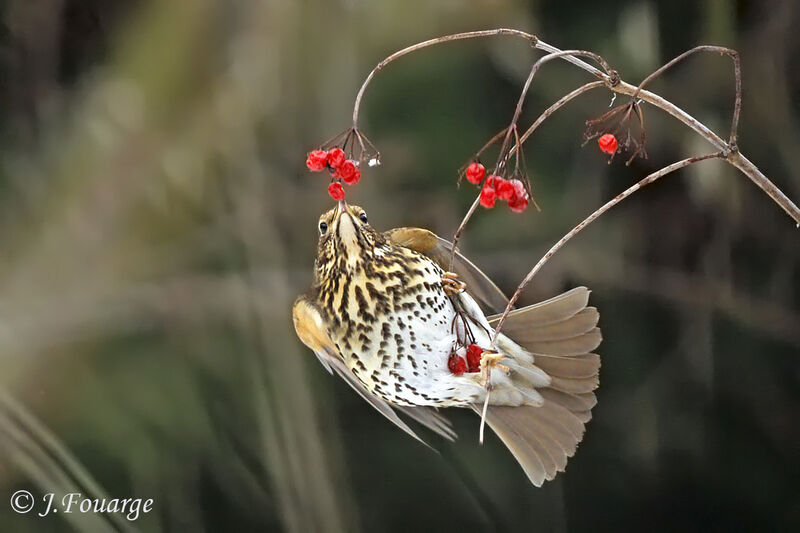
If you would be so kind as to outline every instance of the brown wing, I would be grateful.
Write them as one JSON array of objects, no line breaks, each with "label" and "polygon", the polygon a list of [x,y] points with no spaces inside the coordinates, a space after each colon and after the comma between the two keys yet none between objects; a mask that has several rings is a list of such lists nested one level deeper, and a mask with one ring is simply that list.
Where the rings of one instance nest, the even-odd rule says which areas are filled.
[{"label": "brown wing", "polygon": [[[509,301],[499,288],[477,267],[457,251],[452,269],[467,286],[467,292],[487,308],[489,312],[498,313],[502,312]],[[393,243],[416,251],[429,257],[446,270],[450,270],[450,259],[452,251],[452,243],[441,238],[428,230],[417,228],[397,228],[383,233]]]},{"label": "brown wing", "polygon": [[[411,436],[425,444],[419,436],[402,420],[398,416],[392,407],[388,403],[369,392],[353,374],[343,361],[330,338],[323,319],[317,307],[303,295],[295,301],[293,308],[293,320],[297,334],[301,341],[312,350],[325,368],[331,373],[335,372],[341,377],[365,400],[394,424]],[[452,441],[456,435],[453,431],[448,420],[431,408],[423,407],[398,407],[403,413],[445,438]]]}]

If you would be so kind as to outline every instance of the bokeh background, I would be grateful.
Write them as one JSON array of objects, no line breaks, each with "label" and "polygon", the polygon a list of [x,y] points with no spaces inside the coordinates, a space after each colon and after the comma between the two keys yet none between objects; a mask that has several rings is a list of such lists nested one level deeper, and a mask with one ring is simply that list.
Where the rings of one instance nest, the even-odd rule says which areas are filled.
[{"label": "bokeh background", "polygon": [[[461,437],[454,445],[427,434],[438,455],[403,435],[325,371],[294,336],[289,306],[310,285],[319,214],[330,206],[325,179],[304,169],[305,153],[347,126],[356,90],[373,65],[396,49],[439,34],[504,26],[531,31],[558,47],[596,50],[634,84],[671,57],[697,44],[727,45],[742,52],[744,96],[739,146],[792,198],[800,199],[800,5],[791,0],[708,1],[589,0],[554,2],[513,0],[451,1],[4,0],[0,43],[0,531],[601,531],[798,531],[800,526],[800,243],[796,226],[758,189],[722,161],[703,162],[638,193],[597,221],[550,261],[521,299],[528,304],[581,284],[592,288],[604,335],[599,403],[578,452],[557,480],[535,490],[496,437],[478,446],[476,416],[448,411]],[[362,128],[383,152],[383,166],[369,170],[347,199],[365,207],[377,229],[416,224],[450,236],[474,196],[471,187],[456,188],[456,171],[491,135],[507,124],[526,73],[538,55],[519,39],[503,37],[434,47],[399,60],[377,75],[363,102]],[[609,165],[593,143],[581,148],[584,122],[607,111],[611,94],[596,90],[556,114],[528,141],[525,151],[540,212],[480,211],[466,231],[462,249],[508,293],[551,244],[590,212],[653,169],[712,148],[678,122],[646,107],[649,159]],[[733,77],[727,57],[699,56],[669,72],[651,86],[726,136],[733,99]],[[154,511],[134,521],[89,514],[37,516],[12,513],[7,499],[20,488],[30,492],[155,499]],[[538,74],[522,115],[524,128],[548,105],[589,77],[569,65],[551,62]]]}]

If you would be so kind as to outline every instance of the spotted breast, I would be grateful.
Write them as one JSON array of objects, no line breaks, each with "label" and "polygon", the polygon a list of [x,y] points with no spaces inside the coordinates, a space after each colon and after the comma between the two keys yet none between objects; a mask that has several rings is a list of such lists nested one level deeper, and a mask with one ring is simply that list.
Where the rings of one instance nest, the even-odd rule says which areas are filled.
[{"label": "spotted breast", "polygon": [[380,234],[362,235],[363,230],[355,237],[360,241],[354,257],[349,256],[346,243],[337,251],[339,258],[332,266],[322,258],[317,264],[318,280],[317,302],[330,326],[329,334],[343,360],[360,382],[372,393],[396,405],[433,405],[438,406],[465,405],[480,396],[482,389],[472,378],[456,379],[447,367],[449,356],[457,350],[457,333],[459,325],[455,309],[442,284],[443,269],[428,257],[407,248],[394,245]]},{"label": "spotted breast", "polygon": [[[490,336],[500,316],[485,316],[483,308],[497,312],[505,308],[509,300],[479,269],[432,232],[418,228],[400,228],[381,234],[369,226],[364,209],[341,202],[318,220],[320,234],[312,288],[295,301],[292,317],[298,336],[313,351],[325,369],[338,375],[378,411],[408,434],[420,438],[398,415],[398,411],[450,440],[456,436],[446,419],[434,407],[465,407],[486,415],[486,423],[510,449],[532,482],[538,486],[564,469],[582,436],[596,401],[594,391],[598,384],[599,356],[591,352],[600,344],[597,310],[587,306],[589,290],[582,286],[543,302],[512,311],[494,340]],[[465,372],[447,362],[461,361],[467,351],[479,354],[479,364]],[[444,264],[454,272],[443,271]]]}]

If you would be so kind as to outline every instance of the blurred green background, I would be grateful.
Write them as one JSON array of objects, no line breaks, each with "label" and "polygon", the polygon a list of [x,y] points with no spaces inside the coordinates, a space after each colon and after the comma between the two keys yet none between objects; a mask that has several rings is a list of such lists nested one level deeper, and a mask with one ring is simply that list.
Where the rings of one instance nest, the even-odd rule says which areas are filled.
[{"label": "blurred green background", "polygon": [[[800,252],[796,226],[759,190],[724,162],[709,161],[667,178],[612,209],[553,258],[521,299],[526,304],[586,284],[601,314],[603,367],[594,418],[566,473],[536,490],[494,435],[479,447],[476,416],[449,411],[461,438],[453,446],[427,434],[438,454],[405,437],[323,368],[296,338],[290,320],[290,303],[310,285],[319,214],[330,206],[325,179],[304,169],[305,153],[348,125],[354,95],[370,68],[395,49],[441,34],[503,26],[531,31],[555,46],[596,50],[634,84],[670,58],[697,44],[729,45],[742,53],[744,96],[739,147],[792,198],[800,200],[800,6],[792,0],[673,2],[626,0],[555,2],[512,0],[463,1],[5,0],[0,37],[0,531],[256,531],[800,531]],[[456,170],[507,121],[536,53],[522,40],[502,37],[433,47],[395,62],[376,77],[362,104],[362,128],[383,153],[383,166],[369,170],[347,199],[364,207],[376,229],[415,224],[449,237],[474,196],[471,187],[456,188]],[[674,120],[646,106],[649,158],[625,167],[621,159],[609,164],[593,143],[581,148],[584,121],[607,111],[611,94],[596,90],[557,113],[529,139],[525,151],[540,212],[479,211],[462,240],[464,251],[508,293],[551,244],[590,212],[653,169],[712,147]],[[650,86],[725,136],[732,106],[732,73],[728,58],[698,55]],[[7,502],[17,489],[33,492],[40,512],[44,494],[154,498],[154,510],[133,522],[89,514],[38,516],[13,512]],[[522,117],[523,128],[562,94],[590,79],[567,64],[551,61],[536,77]]]}]

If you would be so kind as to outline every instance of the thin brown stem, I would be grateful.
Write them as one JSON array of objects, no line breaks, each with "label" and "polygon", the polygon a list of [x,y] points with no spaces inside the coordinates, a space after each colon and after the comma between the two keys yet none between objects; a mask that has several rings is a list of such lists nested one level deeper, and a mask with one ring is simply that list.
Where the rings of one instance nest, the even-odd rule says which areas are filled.
[{"label": "thin brown stem", "polygon": [[[535,74],[543,64],[554,59],[566,57],[585,56],[597,61],[607,72],[611,71],[606,61],[600,56],[591,52],[580,50],[569,50],[550,53],[535,62],[524,85],[517,103],[511,123],[505,131],[505,137],[495,167],[495,173],[499,172],[501,165],[505,164],[510,154],[506,152],[512,131],[516,139],[516,146],[520,146],[521,142],[517,130],[517,122],[521,113],[523,104]],[[476,210],[480,200],[480,193],[462,220],[453,238],[450,264],[452,268],[459,239],[469,221]],[[592,87],[585,86],[573,91],[574,95],[566,99],[560,99],[557,106],[551,110],[550,114],[576,96]],[[496,141],[497,135],[486,144],[488,145]],[[598,87],[606,82],[597,81]]]},{"label": "thin brown stem", "polygon": [[[682,109],[654,93],[622,81],[614,70],[607,74],[579,58],[572,55],[566,55],[562,58],[604,81],[609,89],[616,93],[633,96],[659,108],[681,121],[713,145],[715,149],[724,152],[728,161],[742,172],[766,193],[800,226],[800,209],[751,162],[738,152],[735,142],[727,143],[706,126]],[[501,35],[521,37],[531,42],[538,49],[551,53],[561,53],[561,50],[540,40],[534,35],[517,30],[501,28],[497,29],[462,33],[445,36],[415,44],[391,55],[379,63],[370,73],[362,85],[356,98],[353,115],[353,127],[356,127],[361,102],[365,89],[376,73],[390,62],[411,52],[436,44],[463,39]],[[734,57],[737,80],[737,95],[741,95],[741,80],[738,53]],[[734,133],[738,124],[741,101],[734,108],[733,127]]]},{"label": "thin brown stem", "polygon": [[[595,81],[586,84],[582,86],[561,98],[542,113],[533,124],[520,138],[518,143],[509,151],[509,156],[516,151],[542,122],[551,116],[554,112],[579,95],[591,89],[605,85],[605,82],[599,81]],[[450,267],[452,269],[458,241],[466,226],[479,205],[480,195],[478,196],[462,220],[453,237],[451,254]],[[504,129],[499,132],[483,147],[479,153],[498,140],[499,136],[503,134],[506,130]]]},{"label": "thin brown stem", "polygon": [[665,64],[649,75],[640,83],[632,97],[634,99],[638,98],[638,93],[651,81],[673,66],[689,56],[699,52],[708,52],[724,54],[730,56],[734,64],[735,88],[735,98],[729,143],[731,150],[735,151],[737,148],[737,139],[738,125],[741,108],[742,96],[741,70],[740,59],[738,52],[729,48],[707,45],[702,45],[693,48],[681,54]]},{"label": "thin brown stem", "polygon": [[503,136],[506,132],[507,128],[503,128],[488,141],[484,145],[476,154],[476,157],[478,157],[492,145],[499,140],[501,136]]},{"label": "thin brown stem", "polygon": [[558,100],[544,111],[540,115],[528,129],[520,136],[519,141],[509,152],[508,157],[512,156],[520,149],[522,145],[539,126],[556,111],[570,101],[580,95],[592,89],[602,87],[606,85],[604,81],[594,81],[583,85],[564,96]]},{"label": "thin brown stem", "polygon": [[480,192],[462,220],[453,237],[450,261],[450,269],[452,272],[456,252],[457,250],[457,244],[465,228],[467,223],[477,208],[480,202]]},{"label": "thin brown stem", "polygon": [[496,327],[492,337],[492,343],[490,349],[494,347],[498,335],[508,315],[524,289],[550,258],[571,239],[600,216],[623,200],[643,187],[670,173],[700,161],[726,157],[725,153],[718,152],[702,156],[688,158],[664,167],[644,178],[615,197],[590,215],[554,244],[529,272],[519,285],[509,301]]},{"label": "thin brown stem", "polygon": [[[800,210],[794,202],[790,199],[750,161],[738,151],[732,151],[730,146],[722,139],[702,123],[684,111],[660,96],[643,89],[637,94],[639,98],[661,109],[684,123],[707,140],[717,149],[727,154],[725,159],[744,174],[776,202],[800,227]],[[637,87],[621,81],[617,86],[610,88],[615,92],[632,96],[637,92]]]},{"label": "thin brown stem", "polygon": [[[520,161],[519,152],[517,152],[515,156],[515,166],[514,173],[515,175],[520,173]],[[517,128],[514,128],[514,132],[515,146],[519,145],[520,137]]]},{"label": "thin brown stem", "polygon": [[394,53],[387,57],[375,66],[364,81],[356,97],[353,113],[353,128],[357,128],[357,124],[361,102],[364,93],[367,87],[377,72],[393,61],[403,56],[421,49],[438,44],[459,40],[500,35],[510,35],[524,38],[530,41],[535,45],[539,39],[536,36],[519,30],[500,28],[501,29],[485,30],[459,33],[440,37],[421,42],[402,49]]},{"label": "thin brown stem", "polygon": [[582,50],[569,50],[563,51],[552,52],[537,60],[532,67],[521,92],[510,124],[506,132],[506,136],[501,149],[495,169],[495,173],[499,172],[503,163],[506,159],[505,156],[511,136],[512,130],[516,136],[516,132],[518,120],[525,100],[534,76],[542,65],[554,59],[568,57],[588,57],[600,64],[607,73],[611,71],[610,67],[602,57],[594,53]]}]

